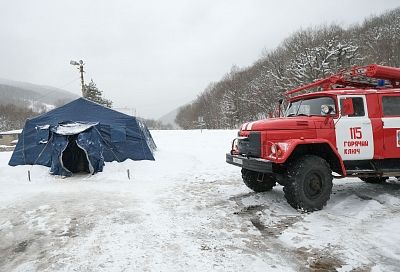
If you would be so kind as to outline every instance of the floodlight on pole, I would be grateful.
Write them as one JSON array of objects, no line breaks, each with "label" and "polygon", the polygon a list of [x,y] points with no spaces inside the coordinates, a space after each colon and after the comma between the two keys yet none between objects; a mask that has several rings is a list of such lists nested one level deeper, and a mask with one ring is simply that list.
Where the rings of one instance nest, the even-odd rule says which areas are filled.
[{"label": "floodlight on pole", "polygon": [[83,66],[85,65],[83,61],[84,60],[80,60],[79,62],[72,60],[71,59],[70,64],[76,66],[80,66],[78,67],[77,67],[80,72],[81,84],[82,92],[82,96],[85,97],[85,92],[84,77],[83,75],[84,71]]}]

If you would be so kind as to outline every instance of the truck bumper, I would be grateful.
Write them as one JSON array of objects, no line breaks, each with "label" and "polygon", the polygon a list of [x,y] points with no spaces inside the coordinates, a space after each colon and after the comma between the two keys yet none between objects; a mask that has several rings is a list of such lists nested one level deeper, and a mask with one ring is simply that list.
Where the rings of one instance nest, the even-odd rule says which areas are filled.
[{"label": "truck bumper", "polygon": [[272,162],[268,160],[257,158],[249,158],[238,155],[232,155],[228,153],[226,155],[226,162],[233,165],[246,169],[262,173],[271,173],[273,172],[272,167]]}]

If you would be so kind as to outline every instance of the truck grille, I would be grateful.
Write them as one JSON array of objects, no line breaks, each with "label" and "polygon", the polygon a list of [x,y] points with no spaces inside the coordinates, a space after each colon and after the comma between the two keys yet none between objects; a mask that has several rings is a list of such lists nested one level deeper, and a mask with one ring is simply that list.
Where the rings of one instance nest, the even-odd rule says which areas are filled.
[{"label": "truck grille", "polygon": [[250,132],[249,136],[248,137],[243,139],[239,139],[238,143],[238,147],[239,153],[248,157],[260,157],[261,155],[261,133],[259,132]]}]

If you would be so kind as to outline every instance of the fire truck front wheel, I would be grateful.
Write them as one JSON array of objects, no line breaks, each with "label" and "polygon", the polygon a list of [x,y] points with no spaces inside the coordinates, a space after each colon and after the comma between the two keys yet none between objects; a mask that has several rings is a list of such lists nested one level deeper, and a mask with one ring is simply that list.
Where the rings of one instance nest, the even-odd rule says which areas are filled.
[{"label": "fire truck front wheel", "polygon": [[261,173],[254,171],[242,168],[242,177],[243,181],[247,187],[256,192],[261,192],[270,191],[276,184],[276,178],[271,174],[265,173]]},{"label": "fire truck front wheel", "polygon": [[330,197],[332,190],[332,172],[328,163],[320,157],[312,155],[306,155],[294,161],[287,166],[287,171],[286,175],[287,183],[284,187],[285,198],[292,207],[304,211],[310,211],[321,210],[326,204]]}]

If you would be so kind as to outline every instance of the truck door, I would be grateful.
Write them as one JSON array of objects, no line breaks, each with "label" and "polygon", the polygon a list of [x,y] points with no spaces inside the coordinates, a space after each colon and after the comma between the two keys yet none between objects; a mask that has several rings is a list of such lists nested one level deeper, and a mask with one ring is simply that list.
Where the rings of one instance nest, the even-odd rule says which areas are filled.
[{"label": "truck door", "polygon": [[[368,116],[368,110],[365,95],[339,95],[338,97],[339,111],[340,117],[335,120],[335,129],[337,149],[343,160],[369,160],[373,158],[374,154],[374,148],[373,135],[371,121]],[[343,109],[344,101],[347,98],[352,99],[354,110],[354,115],[344,116],[341,114]]]},{"label": "truck door", "polygon": [[400,94],[384,94],[381,96],[382,114],[383,134],[384,148],[383,153],[385,158],[400,158]]}]

